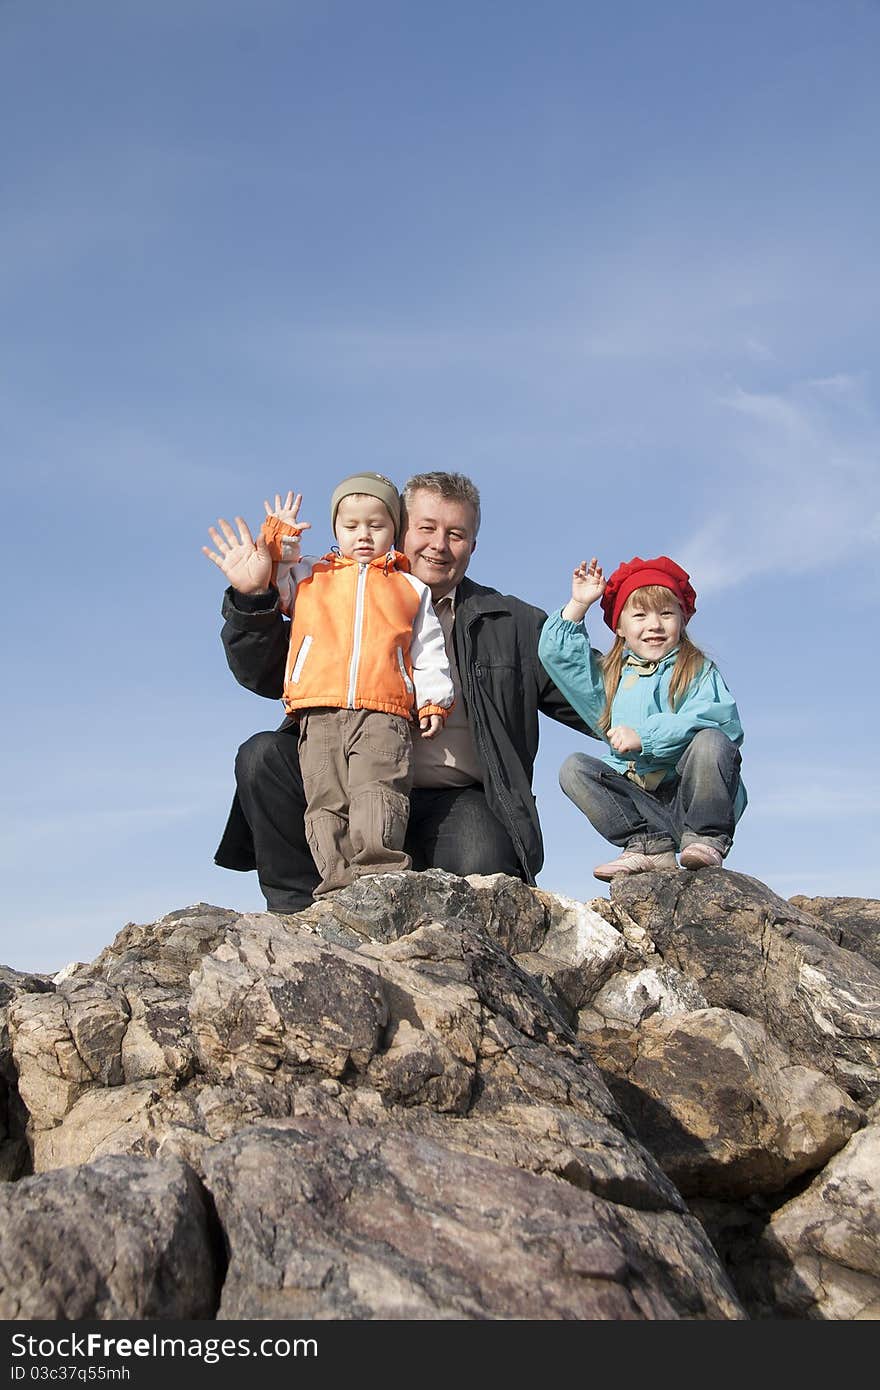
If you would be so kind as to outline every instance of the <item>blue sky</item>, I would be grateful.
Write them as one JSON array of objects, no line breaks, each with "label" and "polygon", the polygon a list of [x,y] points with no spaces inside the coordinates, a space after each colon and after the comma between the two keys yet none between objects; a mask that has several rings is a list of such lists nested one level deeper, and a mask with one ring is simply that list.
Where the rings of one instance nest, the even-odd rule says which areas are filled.
[{"label": "blue sky", "polygon": [[[868,0],[695,3],[445,0],[0,0],[0,119],[4,133],[0,230],[0,384],[6,565],[1,961],[38,970],[93,957],[120,927],[201,900],[246,910],[263,906],[255,878],[218,870],[211,861],[231,797],[234,750],[251,733],[278,723],[279,708],[236,687],[218,643],[222,578],[199,551],[215,518],[241,512],[257,524],[270,491],[301,488],[316,545],[328,545],[327,500],[340,476],[364,466],[400,480],[421,469],[459,468],[482,487],[485,520],[471,576],[549,608],[564,602],[573,564],[595,552],[607,568],[635,555],[670,554],[691,570],[699,601],[691,633],[716,658],[739,701],[750,802],[727,865],[791,893],[879,896],[876,727],[880,416],[877,259],[880,6]],[[548,848],[541,886],[588,898],[605,891],[589,874],[607,848],[556,786],[557,767],[580,740],[545,720],[536,784]]]}]

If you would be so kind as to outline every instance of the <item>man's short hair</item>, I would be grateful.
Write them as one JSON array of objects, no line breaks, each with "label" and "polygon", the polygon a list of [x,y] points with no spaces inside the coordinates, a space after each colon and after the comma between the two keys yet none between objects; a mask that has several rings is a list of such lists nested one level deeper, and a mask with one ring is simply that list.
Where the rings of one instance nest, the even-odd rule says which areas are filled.
[{"label": "man's short hair", "polygon": [[402,532],[406,531],[406,519],[409,501],[415,492],[424,490],[436,493],[445,500],[469,503],[473,507],[475,518],[474,538],[478,533],[481,519],[480,494],[476,485],[467,476],[457,473],[442,471],[434,471],[414,475],[407,481],[402,490],[402,497],[404,516],[402,523]]}]

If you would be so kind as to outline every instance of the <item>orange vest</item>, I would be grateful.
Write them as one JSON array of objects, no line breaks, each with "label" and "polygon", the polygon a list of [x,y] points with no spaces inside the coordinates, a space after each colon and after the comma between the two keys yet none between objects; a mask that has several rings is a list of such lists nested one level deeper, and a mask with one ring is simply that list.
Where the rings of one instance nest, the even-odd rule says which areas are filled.
[{"label": "orange vest", "polygon": [[[319,559],[305,558],[293,564],[278,563],[274,572],[283,611],[292,616],[289,652],[286,664],[283,697],[286,712],[323,707],[375,710],[410,718],[415,708],[419,717],[433,713],[445,718],[453,704],[454,694],[442,630],[432,606],[429,588],[409,573],[407,557],[394,550],[368,563],[330,553]],[[273,527],[269,518],[263,530],[275,558],[280,554],[280,535],[289,534],[283,525]]]}]

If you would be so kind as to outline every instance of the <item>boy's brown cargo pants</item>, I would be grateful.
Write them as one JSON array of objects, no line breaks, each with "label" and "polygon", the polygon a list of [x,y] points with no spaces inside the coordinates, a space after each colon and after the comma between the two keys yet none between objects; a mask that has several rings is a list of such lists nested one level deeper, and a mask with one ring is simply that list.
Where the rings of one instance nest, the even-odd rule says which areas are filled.
[{"label": "boy's brown cargo pants", "polygon": [[305,826],[307,841],[322,880],[314,891],[316,897],[348,884],[361,875],[410,869],[411,859],[403,850],[409,814],[409,793],[412,782],[410,725],[404,717],[368,710],[320,709],[306,711],[300,716],[299,758],[306,798]]}]

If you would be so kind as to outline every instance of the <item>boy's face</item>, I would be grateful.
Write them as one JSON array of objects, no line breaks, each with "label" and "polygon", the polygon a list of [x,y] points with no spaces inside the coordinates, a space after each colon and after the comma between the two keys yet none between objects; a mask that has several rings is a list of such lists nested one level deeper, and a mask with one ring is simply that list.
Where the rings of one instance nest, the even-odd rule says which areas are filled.
[{"label": "boy's face", "polygon": [[640,658],[655,661],[662,659],[679,644],[684,625],[682,611],[672,592],[668,590],[668,600],[662,599],[658,608],[653,602],[649,605],[640,595],[641,591],[637,590],[627,599],[618,621],[617,635],[623,638],[630,650]]},{"label": "boy's face", "polygon": [[354,494],[343,498],[337,510],[335,526],[335,534],[342,556],[366,563],[386,553],[394,544],[394,523],[384,503],[376,498],[361,494]]}]

